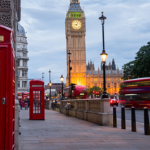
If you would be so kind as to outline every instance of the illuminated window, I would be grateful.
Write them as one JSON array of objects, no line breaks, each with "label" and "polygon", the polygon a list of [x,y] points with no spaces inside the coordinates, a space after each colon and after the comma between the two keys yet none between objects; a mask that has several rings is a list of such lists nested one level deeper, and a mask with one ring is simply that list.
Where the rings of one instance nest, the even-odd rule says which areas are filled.
[{"label": "illuminated window", "polygon": [[97,81],[97,78],[94,78],[94,81]]},{"label": "illuminated window", "polygon": [[110,78],[107,78],[107,81],[110,81]]}]

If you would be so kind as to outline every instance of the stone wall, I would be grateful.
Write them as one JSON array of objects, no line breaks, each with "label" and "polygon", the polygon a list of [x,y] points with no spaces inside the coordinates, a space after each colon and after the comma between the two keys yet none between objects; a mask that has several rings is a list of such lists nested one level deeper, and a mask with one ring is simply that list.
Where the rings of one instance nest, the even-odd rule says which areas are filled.
[{"label": "stone wall", "polygon": [[[92,99],[89,99],[85,100],[69,100],[61,101],[60,112],[64,114],[69,114],[69,116],[75,117],[81,119],[98,124],[104,126],[112,126],[113,124],[113,115],[110,111],[110,104],[109,99],[98,99],[90,100]],[[68,111],[65,107],[65,105],[68,103],[70,103]]]}]

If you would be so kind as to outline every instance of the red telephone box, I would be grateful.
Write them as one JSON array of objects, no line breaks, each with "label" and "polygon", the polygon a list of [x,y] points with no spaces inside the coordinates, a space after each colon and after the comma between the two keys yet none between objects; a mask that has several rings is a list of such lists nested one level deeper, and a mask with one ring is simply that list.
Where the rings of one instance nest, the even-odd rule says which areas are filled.
[{"label": "red telephone box", "polygon": [[13,48],[14,40],[14,35],[12,29],[8,28],[4,26],[0,25],[0,150],[14,150],[15,144],[15,53]]},{"label": "red telephone box", "polygon": [[44,82],[40,80],[31,80],[30,83],[30,120],[45,120],[45,108],[44,93]]}]

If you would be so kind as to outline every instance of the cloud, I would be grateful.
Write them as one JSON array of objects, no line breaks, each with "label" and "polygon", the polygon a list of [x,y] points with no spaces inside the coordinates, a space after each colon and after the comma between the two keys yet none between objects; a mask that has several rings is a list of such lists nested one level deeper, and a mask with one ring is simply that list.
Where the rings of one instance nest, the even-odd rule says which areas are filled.
[{"label": "cloud", "polygon": [[[149,40],[150,34],[150,22],[149,18],[150,10],[150,0],[100,0],[80,0],[81,5],[85,12],[86,18],[86,54],[87,62],[90,60],[94,61],[96,69],[100,66],[101,61],[100,58],[100,54],[102,51],[102,29],[101,22],[98,18],[101,16],[101,12],[104,11],[104,14],[107,18],[105,25],[105,39],[106,51],[108,54],[108,63],[114,58],[117,66],[121,69],[124,64],[128,62],[133,60],[137,52],[141,46],[146,45]],[[45,82],[47,83],[49,80],[49,75],[48,70],[51,69],[52,73],[52,82],[60,82],[60,77],[62,73],[66,78],[66,45],[65,26],[65,22],[66,12],[69,6],[70,0],[30,0],[26,0],[22,2],[22,17],[21,24],[27,32],[28,43],[29,59],[29,78],[42,78],[42,72],[45,72]]]}]

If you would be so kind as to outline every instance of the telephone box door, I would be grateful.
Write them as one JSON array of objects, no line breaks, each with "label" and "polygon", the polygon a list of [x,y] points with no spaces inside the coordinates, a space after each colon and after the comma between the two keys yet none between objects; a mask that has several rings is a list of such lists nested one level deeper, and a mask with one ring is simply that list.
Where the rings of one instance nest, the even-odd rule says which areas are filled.
[{"label": "telephone box door", "polygon": [[42,91],[40,90],[34,90],[33,92],[32,90],[33,98],[33,118],[36,119],[42,119],[43,113],[44,108],[42,107],[44,106],[43,103],[44,105],[42,98],[43,94],[42,96]]},{"label": "telephone box door", "polygon": [[5,141],[6,131],[5,133],[6,129],[6,52],[7,48],[5,47],[0,47],[0,149],[5,149]]}]

